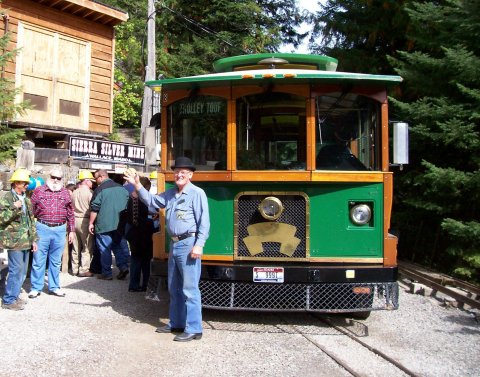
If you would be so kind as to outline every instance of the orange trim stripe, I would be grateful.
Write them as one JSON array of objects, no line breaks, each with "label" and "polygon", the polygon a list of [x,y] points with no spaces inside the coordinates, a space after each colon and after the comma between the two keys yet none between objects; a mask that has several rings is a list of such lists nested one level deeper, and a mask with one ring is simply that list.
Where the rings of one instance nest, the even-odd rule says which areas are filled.
[{"label": "orange trim stripe", "polygon": [[384,178],[384,172],[372,172],[364,173],[345,171],[340,172],[338,170],[334,173],[322,171],[313,171],[311,180],[319,182],[366,182],[383,182]]},{"label": "orange trim stripe", "polygon": [[233,261],[233,255],[228,256],[222,255],[203,255],[202,258],[202,264],[205,260],[205,262],[212,261],[222,261],[229,262]]}]

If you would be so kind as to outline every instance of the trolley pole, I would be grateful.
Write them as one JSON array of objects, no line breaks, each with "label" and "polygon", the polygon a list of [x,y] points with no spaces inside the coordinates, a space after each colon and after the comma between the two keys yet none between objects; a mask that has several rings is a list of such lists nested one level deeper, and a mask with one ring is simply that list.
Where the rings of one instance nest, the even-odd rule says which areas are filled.
[{"label": "trolley pole", "polygon": [[[145,81],[155,80],[156,67],[155,40],[155,0],[148,0],[147,38],[147,65],[145,68]],[[144,86],[144,92],[142,104],[142,116],[141,127],[140,144],[145,145],[145,135],[146,129],[149,125],[152,117],[152,103],[153,93],[151,88],[147,86]]]}]

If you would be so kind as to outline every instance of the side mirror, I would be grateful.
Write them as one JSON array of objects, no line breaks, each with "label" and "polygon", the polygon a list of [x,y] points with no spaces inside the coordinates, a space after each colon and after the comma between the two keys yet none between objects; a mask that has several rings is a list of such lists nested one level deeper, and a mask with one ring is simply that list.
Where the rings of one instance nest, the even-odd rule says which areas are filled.
[{"label": "side mirror", "polygon": [[400,122],[394,122],[393,125],[393,164],[402,166],[409,163],[408,144],[409,137],[408,132],[408,123]]}]

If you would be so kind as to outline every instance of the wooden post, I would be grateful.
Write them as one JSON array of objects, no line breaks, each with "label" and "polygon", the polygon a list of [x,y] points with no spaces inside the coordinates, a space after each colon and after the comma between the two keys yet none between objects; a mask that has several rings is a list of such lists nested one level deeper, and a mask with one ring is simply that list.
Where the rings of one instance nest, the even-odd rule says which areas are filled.
[{"label": "wooden post", "polygon": [[[145,68],[145,81],[151,81],[156,79],[156,59],[155,48],[156,50],[155,41],[155,19],[156,13],[154,0],[148,0],[147,39],[147,65]],[[144,91],[142,107],[141,132],[140,137],[140,144],[145,145],[145,129],[149,126],[152,116],[152,103],[153,93],[151,88],[145,85],[144,87]]]}]

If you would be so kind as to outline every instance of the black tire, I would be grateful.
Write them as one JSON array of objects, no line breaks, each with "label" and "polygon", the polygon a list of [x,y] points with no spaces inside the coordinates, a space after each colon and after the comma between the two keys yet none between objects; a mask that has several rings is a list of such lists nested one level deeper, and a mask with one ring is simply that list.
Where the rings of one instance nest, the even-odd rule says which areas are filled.
[{"label": "black tire", "polygon": [[364,320],[368,319],[371,313],[371,311],[363,311],[359,312],[352,312],[348,314],[352,317],[352,318],[360,320]]}]

